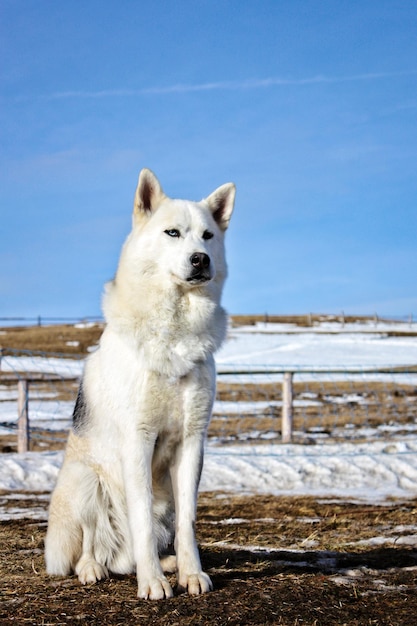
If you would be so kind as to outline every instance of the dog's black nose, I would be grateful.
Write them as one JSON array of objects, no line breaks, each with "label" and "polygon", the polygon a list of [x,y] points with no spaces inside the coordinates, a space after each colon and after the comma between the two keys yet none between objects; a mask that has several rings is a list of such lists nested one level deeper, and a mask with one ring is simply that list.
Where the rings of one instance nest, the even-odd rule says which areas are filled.
[{"label": "dog's black nose", "polygon": [[209,268],[210,264],[210,258],[207,254],[203,253],[195,253],[190,256],[190,261],[193,267],[197,270],[205,270]]}]

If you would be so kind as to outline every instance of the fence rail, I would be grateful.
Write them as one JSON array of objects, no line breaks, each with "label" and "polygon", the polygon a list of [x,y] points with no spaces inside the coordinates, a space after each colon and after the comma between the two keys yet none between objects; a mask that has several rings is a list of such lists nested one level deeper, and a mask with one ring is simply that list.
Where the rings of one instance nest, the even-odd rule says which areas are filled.
[{"label": "fence rail", "polygon": [[103,317],[99,315],[94,316],[74,317],[52,317],[37,315],[39,316],[27,317],[0,317],[0,324],[13,325],[25,325],[31,326],[35,325],[40,326],[47,324],[69,324],[85,322],[103,322]]},{"label": "fence rail", "polygon": [[[383,429],[384,433],[393,432],[395,423],[403,433],[417,433],[417,367],[330,367],[230,366],[220,365],[218,369],[218,391],[208,436],[213,442],[272,439],[285,443],[296,441],[311,443],[312,436],[351,437],[370,436],[370,429]],[[66,426],[62,430],[68,429],[81,370],[78,362],[76,372],[71,373],[71,366],[65,373],[40,371],[17,371],[15,361],[5,356],[2,363],[10,368],[0,372],[0,389],[7,387],[12,401],[16,400],[16,424],[4,421],[2,426],[17,429],[17,452],[25,452],[30,449],[31,429],[31,389],[39,389],[38,397],[46,403],[54,390],[57,403],[66,401]],[[367,434],[362,430],[368,426]]]},{"label": "fence rail", "polygon": [[[342,326],[350,321],[357,320],[367,320],[373,322],[376,327],[381,323],[390,322],[400,322],[407,323],[411,326],[416,323],[417,314],[412,312],[400,315],[381,315],[376,312],[365,315],[349,315],[342,311],[338,313],[319,314],[311,312],[303,315],[301,314],[273,314],[269,313],[249,315],[232,315],[231,319],[239,323],[245,324],[249,317],[252,321],[265,322],[293,322],[308,326],[312,326],[319,321],[338,321]],[[76,317],[39,315],[29,316],[0,316],[0,324],[10,324],[17,323],[17,325],[33,325],[69,323],[73,323],[90,321],[99,322],[103,321],[102,315],[91,315]]]},{"label": "fence rail", "polygon": [[0,383],[16,383],[17,387],[17,449],[18,453],[23,453],[29,451],[30,447],[30,426],[29,403],[29,388],[31,383],[56,383],[64,380],[67,383],[74,382],[79,383],[79,376],[63,377],[57,374],[41,372],[29,372],[25,373],[13,372],[0,372]]},{"label": "fence rail", "polygon": [[[221,425],[224,431],[224,440],[230,441],[231,423],[235,422],[243,432],[238,435],[237,440],[272,440],[289,443],[295,440],[300,443],[314,443],[319,440],[324,441],[391,438],[417,435],[417,366],[384,366],[314,367],[250,366],[241,365],[237,366],[222,366],[218,368],[217,400],[210,429],[218,430]],[[280,419],[280,438],[277,437]]]}]

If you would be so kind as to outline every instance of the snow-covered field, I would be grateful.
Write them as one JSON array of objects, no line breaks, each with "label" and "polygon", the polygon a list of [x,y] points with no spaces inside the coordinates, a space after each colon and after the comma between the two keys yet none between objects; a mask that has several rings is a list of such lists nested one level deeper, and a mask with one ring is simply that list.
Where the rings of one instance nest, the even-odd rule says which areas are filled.
[{"label": "snow-covered field", "polygon": [[[302,328],[289,325],[259,323],[255,326],[239,327],[230,331],[228,340],[219,352],[216,359],[218,366],[239,365],[262,366],[278,366],[299,369],[332,367],[337,368],[358,367],[356,368],[408,365],[417,365],[417,337],[403,336],[388,336],[391,331],[409,333],[412,328],[407,324],[384,324],[360,323],[344,325],[325,323],[313,328]],[[414,329],[417,333],[417,323]]]},{"label": "snow-covered field", "polygon": [[[278,444],[207,445],[201,489],[251,493],[259,493],[338,496],[343,498],[382,501],[393,497],[408,498],[417,496],[417,431],[412,429],[403,440],[335,443],[318,443],[314,445]],[[265,324],[231,329],[228,340],[217,356],[218,369],[248,366],[262,366],[298,369],[386,367],[412,366],[417,364],[417,336],[388,336],[390,331],[410,333],[410,325],[390,324],[385,325],[361,324],[344,325],[327,323],[314,328],[299,328],[291,325]],[[50,491],[53,487],[62,458],[63,452],[0,454],[0,489],[10,492]],[[82,364],[76,361],[22,357],[7,357],[2,360],[2,371],[21,370],[47,371],[69,376],[81,372]],[[38,413],[34,413],[32,419],[42,419],[44,425],[55,420],[70,418],[71,404],[57,403],[51,397],[50,406],[55,405],[48,418],[48,399],[42,400]],[[14,392],[0,387],[0,422],[10,421],[16,408]],[[417,386],[417,374],[412,380]]]}]

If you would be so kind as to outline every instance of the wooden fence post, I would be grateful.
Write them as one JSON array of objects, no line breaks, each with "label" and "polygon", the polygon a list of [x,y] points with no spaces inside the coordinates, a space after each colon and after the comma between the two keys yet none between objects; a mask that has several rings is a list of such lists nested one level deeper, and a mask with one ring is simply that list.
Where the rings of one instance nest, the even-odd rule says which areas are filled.
[{"label": "wooden fence post", "polygon": [[29,381],[25,379],[20,379],[18,382],[18,453],[23,453],[29,451],[29,440],[30,436],[29,431],[29,413],[28,409],[29,395]]},{"label": "wooden fence post", "polygon": [[293,372],[286,372],[283,377],[282,398],[283,396],[282,411],[282,443],[289,443],[292,441],[293,421]]}]

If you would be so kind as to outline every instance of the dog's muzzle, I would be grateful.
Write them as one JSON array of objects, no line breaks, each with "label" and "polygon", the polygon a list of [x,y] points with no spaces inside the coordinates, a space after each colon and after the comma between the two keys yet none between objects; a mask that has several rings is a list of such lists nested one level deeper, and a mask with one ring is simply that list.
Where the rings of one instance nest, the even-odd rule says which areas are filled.
[{"label": "dog's muzzle", "polygon": [[205,282],[211,280],[210,261],[210,257],[204,253],[197,252],[192,254],[189,260],[192,267],[192,270],[190,275],[187,279],[188,282],[195,283]]}]

